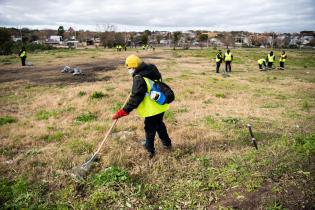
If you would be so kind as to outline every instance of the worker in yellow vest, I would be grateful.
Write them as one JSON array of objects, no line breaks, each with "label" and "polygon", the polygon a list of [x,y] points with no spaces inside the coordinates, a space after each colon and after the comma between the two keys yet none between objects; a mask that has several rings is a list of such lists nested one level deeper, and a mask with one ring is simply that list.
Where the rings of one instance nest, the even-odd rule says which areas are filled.
[{"label": "worker in yellow vest", "polygon": [[22,48],[18,55],[19,55],[19,56],[21,60],[22,66],[25,66],[25,62],[26,62],[27,55],[25,47],[22,47]]},{"label": "worker in yellow vest", "polygon": [[285,69],[284,65],[287,58],[286,52],[284,51],[282,51],[282,55],[281,53],[279,61],[280,65],[279,69],[281,70],[285,70]]},{"label": "worker in yellow vest", "polygon": [[265,71],[266,69],[266,60],[262,58],[258,60],[259,69],[262,71]]},{"label": "worker in yellow vest", "polygon": [[274,61],[275,61],[275,54],[274,56],[273,51],[269,51],[271,52],[268,54],[266,59],[268,63],[268,69],[272,69]]},{"label": "worker in yellow vest", "polygon": [[151,98],[149,93],[153,86],[152,81],[161,80],[161,75],[157,67],[153,64],[147,64],[141,61],[139,57],[135,55],[131,55],[126,58],[125,63],[128,69],[129,73],[133,78],[133,83],[132,88],[131,95],[127,103],[123,108],[118,110],[113,117],[113,120],[123,117],[127,115],[134,109],[136,109],[139,116],[144,118],[144,126],[146,140],[142,143],[149,154],[149,157],[152,158],[155,154],[154,140],[157,132],[165,150],[166,149],[171,149],[172,143],[167,131],[166,127],[163,121],[163,117],[165,112],[169,108],[169,104],[165,104],[161,105],[152,99]]},{"label": "worker in yellow vest", "polygon": [[227,51],[224,55],[224,58],[223,58],[225,62],[225,71],[227,72],[231,72],[231,64],[233,60],[233,56],[231,52],[230,53],[230,49],[227,49]]},{"label": "worker in yellow vest", "polygon": [[216,73],[219,73],[220,65],[222,62],[222,58],[223,60],[222,55],[222,51],[220,50],[218,50],[218,53],[216,55]]}]

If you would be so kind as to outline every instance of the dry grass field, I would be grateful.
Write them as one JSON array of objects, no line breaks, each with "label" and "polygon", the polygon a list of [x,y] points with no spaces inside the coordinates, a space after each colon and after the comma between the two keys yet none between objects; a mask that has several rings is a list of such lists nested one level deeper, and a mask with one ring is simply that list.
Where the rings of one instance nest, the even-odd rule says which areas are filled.
[{"label": "dry grass field", "polygon": [[[315,73],[315,50],[287,50],[288,59],[285,71],[274,70],[265,72],[258,71],[257,59],[267,56],[268,49],[231,49],[235,59],[232,65],[232,73],[229,78],[215,73],[215,49],[172,50],[159,48],[154,51],[130,50],[122,52],[106,49],[84,49],[80,50],[55,50],[29,54],[28,59],[35,65],[22,68],[16,56],[0,56],[0,208],[5,209],[228,209],[309,209],[315,208]],[[157,136],[156,141],[157,156],[150,160],[140,143],[144,138],[143,121],[133,112],[128,116],[120,119],[102,150],[101,159],[93,165],[92,169],[84,181],[76,183],[69,174],[72,168],[80,165],[90,158],[112,123],[111,117],[122,104],[131,89],[131,78],[124,64],[124,60],[130,53],[136,53],[146,62],[156,64],[164,79],[174,90],[176,98],[165,115],[165,121],[174,146],[172,151],[164,151]],[[60,72],[66,64],[71,67],[80,66],[84,75],[77,76]],[[258,143],[258,151],[253,148],[247,127],[248,122],[253,125],[253,130]],[[274,50],[278,59],[281,51]]]}]

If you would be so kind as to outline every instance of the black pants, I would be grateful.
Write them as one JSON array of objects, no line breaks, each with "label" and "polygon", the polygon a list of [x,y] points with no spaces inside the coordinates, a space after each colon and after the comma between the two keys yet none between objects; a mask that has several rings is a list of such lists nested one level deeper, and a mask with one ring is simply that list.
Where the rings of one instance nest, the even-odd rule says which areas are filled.
[{"label": "black pants", "polygon": [[231,72],[231,61],[225,61],[225,71],[227,72]]},{"label": "black pants", "polygon": [[145,129],[146,141],[145,146],[149,153],[155,153],[154,142],[155,137],[156,133],[157,132],[161,141],[164,146],[171,146],[171,140],[168,135],[166,127],[163,121],[164,111],[163,113],[149,117],[146,117],[144,121],[145,126],[144,129]]},{"label": "black pants", "polygon": [[268,68],[270,68],[271,69],[273,65],[273,62],[268,62]]},{"label": "black pants", "polygon": [[216,73],[219,73],[220,66],[221,62],[216,62]]},{"label": "black pants", "polygon": [[266,63],[264,61],[262,64],[258,64],[259,66],[260,71],[261,70],[265,70],[266,66]]},{"label": "black pants", "polygon": [[280,62],[280,68],[284,69],[284,62]]},{"label": "black pants", "polygon": [[25,66],[26,57],[21,57],[21,60],[22,66]]}]

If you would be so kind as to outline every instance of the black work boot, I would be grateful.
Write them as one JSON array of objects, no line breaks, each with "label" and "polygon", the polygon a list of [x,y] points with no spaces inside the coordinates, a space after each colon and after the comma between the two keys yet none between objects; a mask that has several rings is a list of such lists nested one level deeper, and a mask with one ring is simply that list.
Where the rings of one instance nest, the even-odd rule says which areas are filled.
[{"label": "black work boot", "polygon": [[172,144],[168,145],[163,145],[163,149],[167,150],[171,150],[172,148]]},{"label": "black work boot", "polygon": [[149,156],[149,158],[153,158],[155,155],[155,151],[148,148],[146,144],[146,140],[142,141],[141,143],[146,151],[148,152]]}]

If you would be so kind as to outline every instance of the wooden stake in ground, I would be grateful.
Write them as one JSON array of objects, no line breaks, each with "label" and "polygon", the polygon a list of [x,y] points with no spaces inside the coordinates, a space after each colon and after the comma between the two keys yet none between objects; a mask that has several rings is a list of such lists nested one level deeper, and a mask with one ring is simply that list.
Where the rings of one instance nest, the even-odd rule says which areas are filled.
[{"label": "wooden stake in ground", "polygon": [[257,150],[258,150],[258,146],[256,140],[256,139],[253,134],[252,129],[252,128],[251,124],[246,125],[248,126],[249,131],[251,138],[253,144],[256,149]]}]

